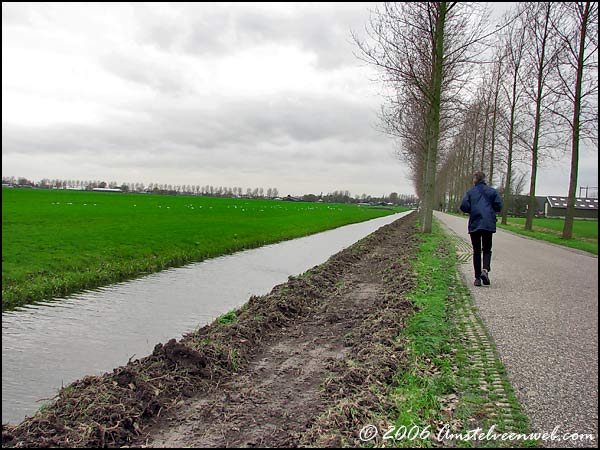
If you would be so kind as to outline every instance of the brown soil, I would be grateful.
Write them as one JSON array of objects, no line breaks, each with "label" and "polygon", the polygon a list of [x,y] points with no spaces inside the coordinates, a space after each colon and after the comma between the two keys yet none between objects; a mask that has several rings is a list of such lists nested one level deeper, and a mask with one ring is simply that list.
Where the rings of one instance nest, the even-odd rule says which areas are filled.
[{"label": "brown soil", "polygon": [[35,447],[50,446],[71,447],[75,446],[230,447],[266,446],[271,447],[360,445],[356,435],[365,424],[378,422],[377,417],[395,407],[386,403],[388,385],[399,367],[406,364],[403,343],[397,338],[414,306],[404,296],[415,286],[411,265],[416,246],[415,214],[411,214],[381,229],[301,276],[292,278],[264,297],[252,297],[229,324],[217,321],[177,341],[157,345],[152,355],[128,364],[100,377],[87,377],[64,389],[52,406],[15,427],[3,427],[3,446]]}]

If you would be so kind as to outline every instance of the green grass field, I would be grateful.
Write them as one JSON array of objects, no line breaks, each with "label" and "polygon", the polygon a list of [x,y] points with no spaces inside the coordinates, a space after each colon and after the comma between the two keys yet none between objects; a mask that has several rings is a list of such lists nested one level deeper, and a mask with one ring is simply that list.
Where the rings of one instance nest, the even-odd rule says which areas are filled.
[{"label": "green grass field", "polygon": [[66,295],[82,289],[97,287],[190,262],[297,237],[402,211],[344,205],[258,200],[65,191],[2,189],[2,310],[38,301]]},{"label": "green grass field", "polygon": [[561,238],[564,223],[564,219],[544,218],[534,218],[533,225],[533,231],[528,231],[524,230],[525,218],[514,218],[508,218],[508,225],[501,225],[498,221],[498,226],[505,229],[534,238],[548,241],[552,243],[582,250],[592,253],[598,254],[598,220],[575,220],[573,227],[573,239],[565,240]]}]

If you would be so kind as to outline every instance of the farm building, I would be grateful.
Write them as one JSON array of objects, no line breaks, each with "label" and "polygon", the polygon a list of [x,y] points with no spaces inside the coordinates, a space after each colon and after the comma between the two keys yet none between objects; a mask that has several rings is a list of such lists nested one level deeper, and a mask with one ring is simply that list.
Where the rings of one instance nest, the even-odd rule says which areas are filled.
[{"label": "farm building", "polygon": [[93,188],[92,191],[95,192],[124,192],[119,188]]},{"label": "farm building", "polygon": [[[512,200],[509,207],[508,214],[513,216],[522,217],[526,216],[528,208],[529,196],[525,195],[516,195],[512,197]],[[546,197],[542,196],[535,196],[534,210],[534,214],[536,217],[540,217],[544,216],[545,212],[545,205],[547,202]]]},{"label": "farm building", "polygon": [[[598,199],[590,198],[576,198],[575,213],[575,218],[598,219]],[[545,208],[545,217],[565,217],[567,206],[567,197],[552,196],[548,196]]]}]

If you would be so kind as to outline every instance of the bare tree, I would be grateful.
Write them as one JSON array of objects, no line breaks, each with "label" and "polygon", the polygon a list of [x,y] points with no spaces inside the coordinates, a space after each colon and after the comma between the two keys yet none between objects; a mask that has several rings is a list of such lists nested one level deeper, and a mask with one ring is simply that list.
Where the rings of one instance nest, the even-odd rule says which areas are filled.
[{"label": "bare tree", "polygon": [[[469,189],[474,171],[479,169],[484,165],[486,133],[485,129],[487,120],[484,116],[488,108],[483,106],[485,101],[484,89],[480,89],[478,95],[455,119],[460,125],[455,135],[442,156],[442,163],[438,175],[436,191],[438,191],[438,203],[451,210],[456,210],[465,191]],[[479,132],[482,127],[484,132]]]},{"label": "bare tree", "polygon": [[532,230],[535,210],[535,194],[538,166],[540,158],[540,142],[542,134],[542,114],[545,100],[550,92],[547,88],[552,74],[556,69],[556,60],[557,56],[554,33],[551,24],[552,16],[557,8],[557,2],[530,2],[525,5],[525,23],[528,41],[526,48],[528,65],[534,69],[524,74],[526,93],[535,106],[533,114],[533,137],[530,147],[531,163],[530,186],[525,229]]},{"label": "bare tree", "polygon": [[567,208],[562,238],[567,239],[572,238],[573,221],[577,188],[580,140],[586,138],[590,139],[597,144],[598,128],[598,74],[598,2],[561,2],[560,13],[553,25],[563,46],[563,51],[558,66],[560,85],[556,92],[559,98],[552,109],[553,113],[563,121],[571,132],[571,165]]},{"label": "bare tree", "polygon": [[[468,82],[467,72],[476,46],[484,37],[484,16],[479,14],[478,5],[474,3],[442,2],[404,2],[400,3],[385,3],[373,12],[367,31],[372,43],[366,43],[354,35],[354,39],[359,49],[359,58],[381,69],[383,80],[393,94],[393,101],[387,113],[388,118],[407,122],[391,128],[401,136],[409,162],[418,172],[413,171],[417,189],[422,200],[422,232],[430,233],[432,226],[432,215],[435,199],[435,180],[438,167],[438,155],[444,127],[445,109],[458,102],[458,94]],[[420,126],[404,136],[408,122],[416,122]]]},{"label": "bare tree", "polygon": [[494,174],[494,166],[496,153],[497,135],[497,126],[499,113],[500,103],[499,99],[501,90],[501,85],[503,66],[504,54],[502,49],[496,51],[494,59],[493,78],[493,103],[492,112],[491,135],[490,139],[491,141],[490,156],[489,173],[488,180],[490,185],[493,184]]},{"label": "bare tree", "polygon": [[523,15],[518,12],[517,20],[511,20],[511,24],[507,30],[507,34],[505,38],[506,60],[506,71],[509,78],[503,88],[509,106],[508,123],[508,133],[506,163],[505,184],[503,188],[504,194],[505,206],[502,212],[501,224],[507,224],[507,217],[511,201],[511,184],[513,177],[512,171],[516,137],[518,122],[517,112],[521,104],[523,94],[520,79],[522,75],[525,52],[526,39],[525,20]]}]

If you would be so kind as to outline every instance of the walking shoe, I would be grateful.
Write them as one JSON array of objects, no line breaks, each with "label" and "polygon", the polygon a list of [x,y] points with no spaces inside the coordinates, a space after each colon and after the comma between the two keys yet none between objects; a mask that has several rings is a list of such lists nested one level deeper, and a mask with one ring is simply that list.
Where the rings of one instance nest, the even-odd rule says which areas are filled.
[{"label": "walking shoe", "polygon": [[482,285],[481,280],[479,279],[475,279],[474,282],[474,286],[477,286],[478,287]]},{"label": "walking shoe", "polygon": [[488,272],[485,268],[484,270],[483,268],[481,276],[481,281],[482,281],[484,285],[490,285],[490,281],[489,277]]}]

